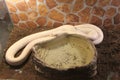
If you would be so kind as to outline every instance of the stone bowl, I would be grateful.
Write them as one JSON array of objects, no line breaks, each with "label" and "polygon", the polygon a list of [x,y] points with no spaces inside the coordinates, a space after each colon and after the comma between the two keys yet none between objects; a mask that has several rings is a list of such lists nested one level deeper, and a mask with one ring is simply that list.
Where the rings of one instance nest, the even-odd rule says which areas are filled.
[{"label": "stone bowl", "polygon": [[65,36],[59,37],[53,40],[39,44],[37,44],[33,47],[32,52],[33,52],[32,56],[32,60],[34,64],[36,70],[43,75],[48,78],[57,79],[59,79],[64,78],[65,80],[69,79],[84,78],[90,78],[96,75],[97,71],[96,72],[97,65],[96,67],[97,57],[97,53],[96,49],[94,45],[91,41],[86,38],[82,36],[71,35],[67,35]]}]

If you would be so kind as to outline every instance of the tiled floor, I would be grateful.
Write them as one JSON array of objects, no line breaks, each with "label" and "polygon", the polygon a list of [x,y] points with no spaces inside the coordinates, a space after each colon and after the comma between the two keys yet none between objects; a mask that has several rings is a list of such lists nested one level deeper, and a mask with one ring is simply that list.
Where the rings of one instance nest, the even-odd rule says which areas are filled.
[{"label": "tiled floor", "polygon": [[11,18],[15,26],[28,27],[44,26],[51,27],[57,27],[64,24],[71,24],[75,25],[76,24],[87,23],[91,23],[96,25],[100,27],[108,27],[114,25],[116,25],[120,23],[120,0],[5,0],[7,5],[7,7],[10,13]]},{"label": "tiled floor", "polygon": [[7,40],[10,32],[8,29],[8,24],[5,22],[0,22],[0,63],[2,58],[3,53],[6,43]]}]

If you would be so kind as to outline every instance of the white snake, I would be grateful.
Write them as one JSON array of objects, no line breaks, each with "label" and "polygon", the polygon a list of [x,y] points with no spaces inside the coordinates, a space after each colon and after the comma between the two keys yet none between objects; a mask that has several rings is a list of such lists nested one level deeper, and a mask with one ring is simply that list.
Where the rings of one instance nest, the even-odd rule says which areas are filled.
[{"label": "white snake", "polygon": [[[45,31],[32,34],[21,39],[16,42],[11,46],[10,47],[6,52],[5,57],[6,60],[9,65],[13,65],[14,66],[22,64],[27,58],[29,56],[31,48],[36,44],[38,43],[42,43],[48,41],[49,41],[58,37],[61,35],[68,34],[79,35],[77,36],[81,35],[91,40],[92,40],[92,41],[95,45],[101,43],[103,39],[104,35],[103,37],[103,33],[101,29],[94,25],[90,24],[83,24],[74,26],[70,25],[64,25],[57,28]],[[25,47],[22,53],[17,57],[15,57],[16,53],[21,49],[23,49],[21,48]]]}]

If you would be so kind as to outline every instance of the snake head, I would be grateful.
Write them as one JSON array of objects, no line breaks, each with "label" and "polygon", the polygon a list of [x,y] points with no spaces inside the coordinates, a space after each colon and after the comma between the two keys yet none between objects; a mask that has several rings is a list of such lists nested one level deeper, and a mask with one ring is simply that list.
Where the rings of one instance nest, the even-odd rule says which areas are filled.
[{"label": "snake head", "polygon": [[102,42],[104,37],[102,30],[98,27],[92,24],[80,24],[82,25],[78,25],[74,26],[76,30],[77,34],[79,34],[93,41],[94,44],[98,44]]}]

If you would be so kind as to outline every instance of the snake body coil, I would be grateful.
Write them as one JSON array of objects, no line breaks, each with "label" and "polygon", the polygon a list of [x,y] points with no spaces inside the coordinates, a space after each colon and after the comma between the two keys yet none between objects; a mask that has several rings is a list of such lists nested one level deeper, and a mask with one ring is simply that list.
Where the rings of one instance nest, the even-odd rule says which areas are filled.
[{"label": "snake body coil", "polygon": [[[34,45],[38,43],[42,43],[48,41],[49,41],[58,37],[62,35],[68,34],[79,35],[77,36],[81,35],[91,40],[92,40],[92,41],[95,45],[101,43],[103,39],[104,35],[103,37],[103,33],[101,29],[94,25],[90,24],[83,24],[81,25],[74,26],[70,25],[64,25],[57,28],[41,32],[37,32],[39,33],[32,34],[21,39],[16,42],[11,46],[10,47],[6,52],[5,57],[6,60],[9,65],[19,65],[21,64],[26,60],[30,53],[29,52]],[[15,57],[16,53],[21,49],[23,48],[24,46],[25,48],[21,54],[17,57]]]}]

